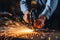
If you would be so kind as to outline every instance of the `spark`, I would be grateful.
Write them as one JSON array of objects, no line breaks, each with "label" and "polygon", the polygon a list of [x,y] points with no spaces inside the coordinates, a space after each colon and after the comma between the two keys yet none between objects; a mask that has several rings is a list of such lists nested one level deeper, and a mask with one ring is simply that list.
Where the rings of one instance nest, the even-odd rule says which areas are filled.
[{"label": "spark", "polygon": [[[47,37],[48,40],[51,40],[51,37],[54,33],[48,33],[50,32],[45,33],[41,31],[39,31],[37,32],[33,27],[31,30],[31,28],[27,26],[20,23],[21,22],[10,21],[12,20],[8,21],[4,24],[7,26],[1,27],[0,28],[0,36],[4,36],[5,38],[4,39],[8,38],[7,39],[9,38],[7,37],[10,37],[17,38],[15,37],[20,38],[33,39],[33,40],[37,39],[41,40],[39,39],[45,39]],[[58,36],[54,36],[57,38],[58,38]],[[50,34],[51,36],[49,36]]]},{"label": "spark", "polygon": [[[1,35],[0,36],[6,35],[5,36],[12,36],[12,37],[23,37],[25,38],[28,37],[28,35],[31,35],[31,36],[38,33],[37,32],[36,33],[34,29],[30,29],[30,28],[28,28],[27,26],[24,25],[22,25],[19,22],[14,22],[10,20],[10,21],[8,21],[5,23],[6,24],[6,27],[4,27],[3,33],[0,33]],[[2,31],[1,29],[0,31]],[[31,34],[33,34],[31,35]]]}]

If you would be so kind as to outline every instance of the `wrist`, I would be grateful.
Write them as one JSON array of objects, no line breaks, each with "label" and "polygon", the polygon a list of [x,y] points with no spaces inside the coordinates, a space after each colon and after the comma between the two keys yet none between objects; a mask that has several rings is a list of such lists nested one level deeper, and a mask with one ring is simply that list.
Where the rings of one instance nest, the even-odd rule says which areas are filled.
[{"label": "wrist", "polygon": [[24,14],[29,14],[29,11],[27,9]]},{"label": "wrist", "polygon": [[39,17],[40,19],[45,21],[46,19],[47,18],[43,15]]}]

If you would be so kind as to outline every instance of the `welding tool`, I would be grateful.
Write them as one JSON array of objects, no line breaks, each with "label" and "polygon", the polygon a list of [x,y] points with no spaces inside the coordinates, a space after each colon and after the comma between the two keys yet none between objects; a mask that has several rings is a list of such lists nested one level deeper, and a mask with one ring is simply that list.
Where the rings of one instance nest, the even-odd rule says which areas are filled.
[{"label": "welding tool", "polygon": [[30,23],[30,25],[34,26],[34,21],[36,18],[35,14],[38,12],[36,12],[37,10],[37,2],[34,0],[32,0],[31,3],[31,7],[29,8],[31,8],[29,17]]},{"label": "welding tool", "polygon": [[31,9],[30,18],[29,17],[30,21],[30,23],[33,27],[34,26],[35,14],[35,9],[33,9],[35,8]]}]

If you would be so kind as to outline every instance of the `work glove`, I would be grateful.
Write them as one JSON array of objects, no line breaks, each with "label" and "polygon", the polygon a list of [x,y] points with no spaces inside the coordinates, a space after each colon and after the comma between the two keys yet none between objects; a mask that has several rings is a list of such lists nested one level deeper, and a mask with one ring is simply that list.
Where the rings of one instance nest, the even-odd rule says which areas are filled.
[{"label": "work glove", "polygon": [[44,25],[44,23],[46,19],[46,17],[42,15],[41,17],[35,20],[34,21],[34,28],[42,28]]}]

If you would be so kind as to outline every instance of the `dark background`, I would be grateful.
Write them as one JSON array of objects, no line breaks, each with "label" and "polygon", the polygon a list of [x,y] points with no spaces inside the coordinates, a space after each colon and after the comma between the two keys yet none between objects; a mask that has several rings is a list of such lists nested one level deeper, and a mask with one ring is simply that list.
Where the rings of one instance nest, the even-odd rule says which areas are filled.
[{"label": "dark background", "polygon": [[[13,14],[16,13],[16,15],[20,16],[21,14],[21,13],[19,5],[20,0],[0,0],[0,12],[3,12],[5,11]],[[56,9],[54,13],[51,17],[49,21],[48,19],[48,22],[44,25],[47,25],[45,26],[51,29],[55,29],[60,30],[60,0],[59,0],[57,9]],[[3,14],[4,13],[2,13],[2,14]],[[1,15],[0,14],[0,16],[1,16]],[[5,15],[4,14],[4,16],[5,16]],[[7,16],[8,18],[8,15]],[[3,17],[2,16],[2,18],[3,18]]]}]

